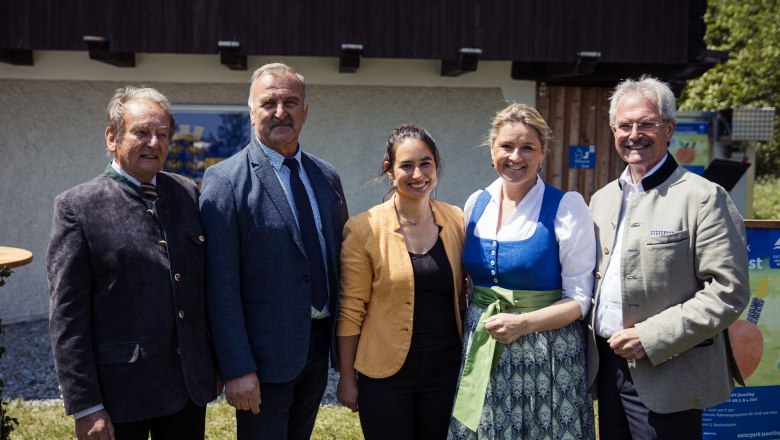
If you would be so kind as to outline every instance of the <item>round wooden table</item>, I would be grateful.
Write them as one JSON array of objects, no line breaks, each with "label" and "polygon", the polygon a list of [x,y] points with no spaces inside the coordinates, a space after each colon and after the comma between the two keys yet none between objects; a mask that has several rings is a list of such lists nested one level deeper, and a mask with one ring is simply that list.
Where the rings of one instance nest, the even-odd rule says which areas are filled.
[{"label": "round wooden table", "polygon": [[19,248],[0,246],[0,267],[7,267],[12,268],[25,265],[31,262],[33,258],[32,252]]}]

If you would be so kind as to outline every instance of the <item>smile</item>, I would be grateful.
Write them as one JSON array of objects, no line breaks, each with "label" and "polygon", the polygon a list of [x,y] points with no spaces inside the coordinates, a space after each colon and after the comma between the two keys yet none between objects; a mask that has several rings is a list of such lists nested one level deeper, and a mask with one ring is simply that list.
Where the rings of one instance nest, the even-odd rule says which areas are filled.
[{"label": "smile", "polygon": [[628,149],[632,151],[636,151],[644,149],[649,147],[654,144],[648,140],[643,141],[641,140],[634,142],[630,141],[626,141],[621,144],[621,147]]},{"label": "smile", "polygon": [[525,168],[525,166],[520,164],[508,163],[507,163],[503,166],[506,168],[508,168],[514,170],[521,170]]},{"label": "smile", "polygon": [[427,185],[428,182],[422,182],[420,183],[409,183],[408,185],[412,188],[418,190],[422,189],[423,188]]},{"label": "smile", "polygon": [[160,157],[158,155],[150,154],[142,154],[139,156],[143,159],[151,159],[156,160]]}]

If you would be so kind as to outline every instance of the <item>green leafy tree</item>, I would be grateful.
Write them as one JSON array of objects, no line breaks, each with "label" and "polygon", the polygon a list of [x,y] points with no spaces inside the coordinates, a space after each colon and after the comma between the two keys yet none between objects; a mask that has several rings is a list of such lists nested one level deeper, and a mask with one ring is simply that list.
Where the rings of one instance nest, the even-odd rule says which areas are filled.
[{"label": "green leafy tree", "polygon": [[758,143],[757,148],[757,176],[780,176],[780,76],[777,71],[780,67],[780,0],[709,0],[705,19],[707,26],[705,40],[708,48],[729,52],[729,60],[712,68],[699,78],[689,81],[680,99],[680,109],[718,110],[742,106],[770,106],[777,108],[774,141]]}]

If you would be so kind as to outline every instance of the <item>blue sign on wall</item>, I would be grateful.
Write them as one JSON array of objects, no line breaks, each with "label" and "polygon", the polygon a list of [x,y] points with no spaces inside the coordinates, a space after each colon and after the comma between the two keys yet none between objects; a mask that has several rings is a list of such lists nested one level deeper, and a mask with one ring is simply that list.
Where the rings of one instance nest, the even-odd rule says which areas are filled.
[{"label": "blue sign on wall", "polygon": [[583,146],[571,145],[569,148],[569,169],[581,168],[579,169],[595,168],[596,160],[596,150],[595,145]]}]

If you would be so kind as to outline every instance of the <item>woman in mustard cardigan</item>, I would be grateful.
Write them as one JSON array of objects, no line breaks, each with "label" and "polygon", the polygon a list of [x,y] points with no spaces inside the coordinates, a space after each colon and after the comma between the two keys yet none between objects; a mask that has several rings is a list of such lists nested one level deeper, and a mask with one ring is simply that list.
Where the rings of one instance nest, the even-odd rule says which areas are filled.
[{"label": "woman in mustard cardigan", "polygon": [[461,258],[464,237],[463,214],[459,208],[430,199],[442,167],[434,140],[426,130],[412,125],[403,125],[393,131],[388,140],[382,175],[390,178],[392,198],[350,219],[345,226],[341,258],[341,307],[337,327],[341,377],[336,394],[342,404],[359,413],[365,439],[442,439],[446,437],[459,369],[461,346],[461,306],[465,309],[463,268]]}]

